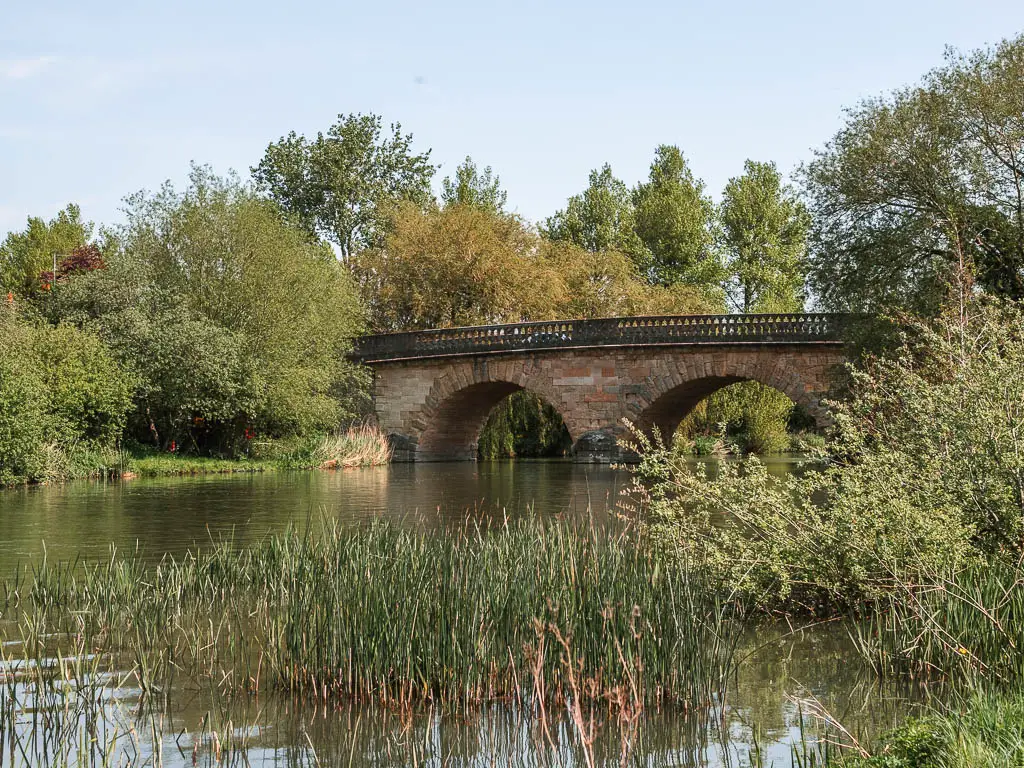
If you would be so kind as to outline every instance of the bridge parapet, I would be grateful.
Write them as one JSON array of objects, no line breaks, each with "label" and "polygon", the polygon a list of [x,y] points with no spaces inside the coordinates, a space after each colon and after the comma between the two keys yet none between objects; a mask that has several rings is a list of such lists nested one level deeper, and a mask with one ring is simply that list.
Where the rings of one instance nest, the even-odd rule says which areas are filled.
[{"label": "bridge parapet", "polygon": [[821,313],[780,313],[776,314],[744,314],[655,316],[547,321],[441,329],[367,336],[357,340],[352,358],[365,363],[543,349],[613,346],[755,343],[762,344],[788,344],[804,342],[841,343],[842,330],[850,315]]}]

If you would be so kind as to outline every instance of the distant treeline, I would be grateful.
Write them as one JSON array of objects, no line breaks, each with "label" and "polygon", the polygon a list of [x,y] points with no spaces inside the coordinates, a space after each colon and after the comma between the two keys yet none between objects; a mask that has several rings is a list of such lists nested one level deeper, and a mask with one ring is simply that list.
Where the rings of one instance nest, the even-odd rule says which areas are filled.
[{"label": "distant treeline", "polygon": [[[978,290],[1012,298],[1024,297],[1024,118],[1020,105],[1024,36],[968,55],[950,53],[945,64],[911,87],[856,105],[839,132],[786,182],[772,162],[748,161],[715,201],[676,145],[657,146],[648,177],[630,188],[605,165],[591,173],[587,187],[544,221],[532,223],[511,212],[497,174],[468,158],[435,189],[431,152],[415,148],[412,135],[372,114],[348,114],[312,139],[292,133],[270,144],[247,180],[195,166],[186,189],[134,194],[126,199],[123,224],[96,228],[71,204],[49,221],[34,217],[0,244],[0,478],[9,481],[82,473],[126,440],[165,449],[230,456],[244,454],[254,439],[286,439],[322,433],[367,415],[367,376],[343,357],[359,333],[549,318],[734,311],[799,311],[810,304],[828,310],[936,313],[955,274],[971,274]],[[738,392],[715,395],[689,425],[689,437],[761,434],[750,445],[779,446],[792,406],[780,394],[740,384]],[[496,411],[482,441],[487,454],[557,453],[567,446],[553,410],[526,393]]]}]

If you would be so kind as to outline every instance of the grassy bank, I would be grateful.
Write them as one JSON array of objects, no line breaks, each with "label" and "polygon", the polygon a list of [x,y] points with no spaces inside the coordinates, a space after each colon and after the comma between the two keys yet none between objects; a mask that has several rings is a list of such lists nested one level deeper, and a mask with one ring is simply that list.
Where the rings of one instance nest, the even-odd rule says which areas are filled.
[{"label": "grassy bank", "polygon": [[133,659],[143,689],[157,684],[167,674],[189,675],[232,690],[282,689],[306,698],[380,702],[402,706],[431,701],[458,710],[492,700],[526,700],[635,710],[649,703],[670,702],[695,707],[711,704],[725,687],[742,627],[739,606],[697,572],[662,568],[638,539],[567,524],[526,521],[486,531],[473,526],[444,533],[407,532],[382,524],[354,530],[326,529],[314,537],[278,536],[238,552],[228,545],[151,567],[122,557],[83,567],[42,565],[21,588],[8,587],[11,604],[19,604],[19,626],[29,637],[85,637],[91,649]]},{"label": "grassy bank", "polygon": [[1024,764],[1024,694],[1018,693],[1006,696],[976,695],[957,711],[912,719],[882,739],[874,746],[872,755],[855,757],[848,755],[831,763],[843,768],[1007,768]]},{"label": "grassy bank", "polygon": [[132,444],[120,450],[79,447],[68,450],[48,448],[47,471],[41,478],[41,482],[58,482],[75,479],[98,478],[108,479],[222,473],[262,472],[283,469],[335,469],[388,464],[392,455],[385,435],[376,426],[360,425],[330,434],[284,440],[258,440],[249,445],[246,454],[234,457],[200,455],[186,451],[161,451],[147,446]]}]

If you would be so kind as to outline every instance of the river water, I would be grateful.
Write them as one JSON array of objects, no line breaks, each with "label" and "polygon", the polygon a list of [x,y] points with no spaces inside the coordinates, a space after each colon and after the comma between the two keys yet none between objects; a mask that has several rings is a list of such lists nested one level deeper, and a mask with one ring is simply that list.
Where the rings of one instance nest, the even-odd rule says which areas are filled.
[{"label": "river water", "polygon": [[[630,475],[604,466],[554,461],[410,464],[334,472],[283,472],[132,480],[119,483],[86,482],[0,491],[0,577],[39,559],[106,558],[112,550],[139,550],[149,559],[182,552],[228,537],[239,547],[272,533],[326,519],[354,525],[382,517],[404,525],[428,528],[466,521],[467,517],[494,518],[534,515],[591,516],[599,525],[609,522]],[[792,765],[792,749],[817,722],[807,713],[820,705],[854,734],[869,735],[898,722],[917,693],[882,687],[855,654],[841,624],[804,629],[775,626],[752,630],[743,653],[749,655],[727,697],[707,721],[690,713],[646,713],[636,739],[646,765],[751,765],[752,753],[760,748],[764,765]],[[198,734],[212,722],[226,724],[244,737],[244,756],[250,765],[405,764],[534,764],[538,736],[515,712],[503,707],[490,708],[469,721],[422,712],[410,720],[397,720],[386,712],[305,709],[292,702],[268,701],[220,708],[202,695],[178,695],[161,714],[162,734],[149,739],[161,743],[162,765],[192,765],[196,752],[180,734]],[[128,714],[141,692],[118,688],[113,696]],[[616,735],[602,736],[610,762],[616,762],[618,743]],[[562,733],[544,734],[543,743],[572,742],[568,723]],[[771,470],[782,475],[797,466],[792,460],[769,461]],[[586,764],[585,758],[568,747],[560,759],[567,764]],[[215,747],[205,743],[207,758]]]}]

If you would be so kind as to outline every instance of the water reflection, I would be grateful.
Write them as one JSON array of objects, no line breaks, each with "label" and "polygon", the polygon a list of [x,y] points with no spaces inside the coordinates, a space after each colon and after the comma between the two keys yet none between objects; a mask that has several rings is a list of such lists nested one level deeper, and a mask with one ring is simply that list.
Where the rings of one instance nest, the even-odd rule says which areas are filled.
[{"label": "water reflection", "polygon": [[583,514],[589,507],[604,515],[629,477],[608,467],[560,462],[495,462],[491,463],[405,464],[388,467],[332,472],[294,472],[145,479],[119,483],[75,482],[57,486],[24,488],[0,492],[0,571],[18,560],[40,556],[44,550],[50,558],[106,557],[112,544],[120,550],[142,548],[149,557],[179,552],[230,535],[240,546],[290,526],[303,527],[311,517],[357,523],[384,517],[404,524],[431,525],[462,520],[469,514]]},{"label": "water reflection", "polygon": [[[113,483],[84,481],[0,491],[0,573],[9,573],[13,563],[41,556],[45,550],[49,558],[106,558],[112,545],[123,551],[139,547],[150,557],[179,553],[228,535],[242,545],[293,525],[302,528],[311,517],[358,523],[377,518],[424,526],[464,521],[468,514],[493,515],[583,515],[590,508],[599,519],[609,513],[629,479],[628,473],[601,465],[584,465],[563,461],[502,461],[413,464],[332,472],[291,472],[142,479]],[[769,459],[769,469],[781,475],[793,469],[794,459]]]},{"label": "water reflection", "polygon": [[[301,528],[324,517],[355,524],[382,517],[407,525],[432,526],[458,523],[470,516],[569,515],[609,516],[629,474],[602,466],[523,461],[408,465],[352,471],[146,479],[122,483],[79,483],[0,492],[0,574],[11,574],[15,564],[36,558],[107,557],[112,545],[121,550],[140,548],[151,558],[177,553],[229,535],[240,546],[290,526]],[[130,687],[108,692],[121,723],[142,738],[141,753],[151,756],[157,743],[165,765],[208,765],[227,732],[239,748],[237,765],[587,765],[574,724],[559,711],[546,729],[512,705],[486,707],[470,718],[444,717],[428,710],[404,717],[373,708],[310,708],[285,696],[227,701],[194,685],[183,685],[146,719],[141,694]],[[814,700],[860,739],[894,725],[921,691],[880,686],[875,676],[859,661],[841,624],[836,623],[791,633],[774,626],[753,629],[743,647],[750,655],[716,709],[711,713],[646,712],[631,737],[632,764],[698,766],[791,765],[791,749],[817,727],[805,704]],[[604,717],[593,747],[597,764],[619,764],[624,728],[614,718]],[[773,460],[769,468],[780,475],[793,470],[794,461]],[[0,685],[0,711],[5,693]]]}]

